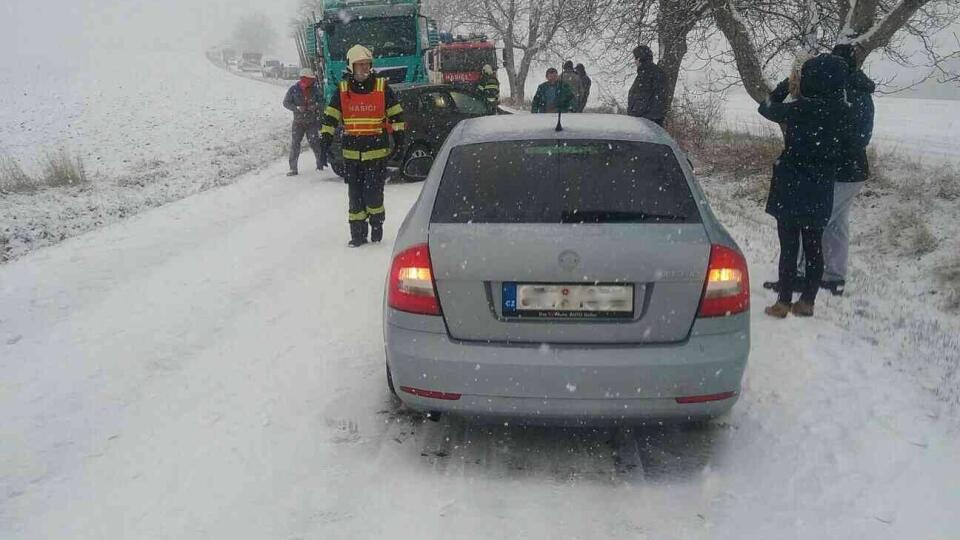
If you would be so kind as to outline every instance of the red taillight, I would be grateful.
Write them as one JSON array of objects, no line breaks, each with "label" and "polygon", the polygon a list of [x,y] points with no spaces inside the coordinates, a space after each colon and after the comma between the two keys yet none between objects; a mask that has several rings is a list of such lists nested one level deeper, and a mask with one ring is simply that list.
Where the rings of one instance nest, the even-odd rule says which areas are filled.
[{"label": "red taillight", "polygon": [[727,316],[741,313],[749,309],[750,297],[748,268],[744,257],[736,251],[725,246],[712,245],[705,286],[698,316],[702,318]]},{"label": "red taillight", "polygon": [[419,389],[410,387],[401,386],[401,391],[407,393],[420,397],[443,400],[453,401],[461,399],[461,394]]},{"label": "red taillight", "polygon": [[733,397],[737,394],[734,392],[726,392],[722,393],[707,395],[678,397],[674,400],[679,404],[693,404],[725,400]]},{"label": "red taillight", "polygon": [[391,308],[401,311],[418,314],[429,315],[440,315],[440,307],[435,290],[432,267],[428,246],[424,243],[407,249],[400,253],[394,258],[389,277],[388,304]]}]

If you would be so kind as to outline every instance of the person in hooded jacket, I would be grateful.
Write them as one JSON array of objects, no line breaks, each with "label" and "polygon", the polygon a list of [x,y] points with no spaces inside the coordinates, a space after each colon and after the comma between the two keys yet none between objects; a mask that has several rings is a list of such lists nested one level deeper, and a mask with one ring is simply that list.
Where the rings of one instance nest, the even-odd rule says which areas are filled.
[{"label": "person in hooded jacket", "polygon": [[854,200],[862,189],[869,175],[867,149],[872,137],[875,110],[872,96],[877,86],[857,65],[854,46],[842,43],[833,49],[832,54],[843,59],[848,67],[846,94],[852,113],[849,118],[853,134],[843,166],[835,184],[834,203],[830,221],[824,231],[823,243],[825,266],[822,286],[838,296],[843,294],[848,269],[849,247],[849,214]]},{"label": "person in hooded jacket", "polygon": [[[823,231],[830,219],[833,206],[834,184],[844,166],[852,136],[850,125],[851,110],[844,98],[848,69],[843,59],[823,53],[805,62],[801,68],[799,98],[786,104],[790,86],[781,83],[759,107],[758,112],[766,118],[781,125],[784,131],[784,149],[775,164],[766,209],[777,221],[780,245],[778,301],[764,312],[775,318],[784,318],[789,314],[807,317],[812,316],[824,268],[822,244]],[[797,258],[802,245],[807,270],[801,283],[797,276]],[[799,301],[793,302],[795,288],[802,290]]]},{"label": "person in hooded jacket", "polygon": [[667,115],[666,104],[666,76],[662,69],[653,62],[653,53],[649,46],[641,45],[632,50],[637,70],[637,75],[628,94],[628,103],[627,114],[631,116],[646,118],[662,126]]},{"label": "person in hooded jacket", "polygon": [[581,98],[576,112],[583,112],[587,104],[592,86],[592,79],[587,74],[583,64],[577,64],[575,71],[581,77],[583,94]]},{"label": "person in hooded jacket", "polygon": [[563,65],[563,69],[560,78],[561,83],[566,85],[573,94],[573,105],[570,112],[580,112],[579,105],[583,98],[584,94],[584,82],[580,75],[575,71],[573,61],[567,60]]},{"label": "person in hooded jacket", "polygon": [[289,157],[289,169],[288,176],[296,176],[298,172],[298,165],[302,141],[305,135],[314,153],[318,170],[323,170],[327,164],[326,150],[322,144],[319,131],[321,127],[321,109],[324,103],[322,85],[318,83],[315,73],[309,68],[303,68],[300,73],[300,80],[288,89],[283,102],[283,106],[294,113],[291,131],[292,135]]}]

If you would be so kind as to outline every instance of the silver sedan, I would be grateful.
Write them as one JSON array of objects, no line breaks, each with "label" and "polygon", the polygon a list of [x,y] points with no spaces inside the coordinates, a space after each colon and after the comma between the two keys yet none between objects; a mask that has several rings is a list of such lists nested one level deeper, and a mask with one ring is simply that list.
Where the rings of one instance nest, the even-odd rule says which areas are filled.
[{"label": "silver sedan", "polygon": [[725,414],[738,398],[749,351],[749,279],[745,257],[711,211],[685,156],[664,130],[647,121],[623,116],[579,114],[563,117],[563,131],[555,131],[557,120],[553,115],[500,116],[464,121],[453,131],[428,171],[421,195],[408,214],[396,239],[384,302],[384,331],[388,382],[392,391],[411,409],[469,416],[584,423],[632,423],[653,419],[696,420]]}]

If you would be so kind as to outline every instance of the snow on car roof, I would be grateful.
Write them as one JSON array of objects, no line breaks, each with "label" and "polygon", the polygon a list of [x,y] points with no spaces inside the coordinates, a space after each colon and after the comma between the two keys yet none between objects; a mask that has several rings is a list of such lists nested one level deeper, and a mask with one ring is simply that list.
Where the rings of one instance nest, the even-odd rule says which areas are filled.
[{"label": "snow on car roof", "polygon": [[526,114],[490,116],[463,121],[460,128],[454,134],[456,144],[468,144],[506,140],[551,139],[597,139],[624,140],[653,143],[674,146],[673,141],[666,132],[651,122],[623,115],[607,114],[563,114],[561,122],[564,131],[556,132],[557,114]]}]

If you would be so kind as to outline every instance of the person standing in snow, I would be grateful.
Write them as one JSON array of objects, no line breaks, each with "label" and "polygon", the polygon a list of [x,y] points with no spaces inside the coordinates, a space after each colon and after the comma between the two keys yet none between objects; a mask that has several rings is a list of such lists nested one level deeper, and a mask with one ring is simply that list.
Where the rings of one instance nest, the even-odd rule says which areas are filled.
[{"label": "person standing in snow", "polygon": [[[789,85],[781,83],[759,107],[758,112],[769,120],[779,123],[784,128],[785,149],[775,163],[766,209],[777,220],[780,245],[778,301],[765,309],[765,314],[783,319],[789,314],[806,317],[812,316],[824,269],[822,245],[823,230],[829,221],[833,206],[834,184],[844,164],[851,138],[850,123],[850,109],[845,100],[848,69],[844,61],[834,55],[822,54],[805,62],[801,70],[800,97],[788,103]],[[801,283],[797,276],[797,258],[802,245],[806,263],[805,277]],[[802,290],[799,302],[793,303],[794,289]]]},{"label": "person standing in snow", "polygon": [[543,113],[572,112],[575,105],[575,100],[572,92],[559,78],[557,70],[551,67],[546,72],[547,81],[540,84],[534,97],[531,107],[531,113]]},{"label": "person standing in snow", "polygon": [[483,65],[483,71],[477,86],[477,89],[487,102],[489,108],[490,114],[496,114],[500,96],[500,86],[493,67],[489,64]]},{"label": "person standing in snow", "polygon": [[587,74],[583,64],[577,64],[575,70],[579,76],[582,82],[583,93],[576,112],[582,112],[585,110],[592,86],[592,79]]},{"label": "person standing in snow", "polygon": [[303,137],[306,136],[315,156],[317,169],[322,171],[327,164],[326,150],[322,145],[319,133],[320,125],[320,110],[323,103],[323,91],[314,72],[309,68],[303,68],[300,73],[300,80],[289,88],[283,102],[283,106],[294,114],[291,132],[292,136],[289,158],[289,171],[286,176],[296,176],[298,172],[298,164]]},{"label": "person standing in snow", "polygon": [[[405,126],[402,107],[386,78],[378,77],[373,70],[373,53],[362,45],[356,45],[347,52],[348,69],[325,110],[325,119],[321,134],[325,148],[329,148],[338,125],[343,124],[342,147],[344,166],[344,180],[348,184],[349,200],[348,220],[350,229],[349,247],[360,247],[368,242],[368,222],[371,243],[382,241],[385,217],[384,194],[387,160],[403,148]],[[395,146],[391,149],[390,134]]]},{"label": "person standing in snow", "polygon": [[849,214],[854,200],[862,189],[869,175],[867,149],[872,137],[875,110],[872,96],[877,86],[857,65],[855,46],[842,43],[833,49],[832,54],[844,60],[848,68],[846,95],[852,113],[849,118],[854,135],[847,149],[846,158],[835,186],[833,210],[830,220],[824,231],[823,243],[825,266],[822,286],[838,296],[843,294],[848,267],[849,251]]},{"label": "person standing in snow", "polygon": [[575,71],[573,61],[567,60],[563,66],[563,70],[560,77],[560,81],[568,87],[573,95],[574,103],[570,112],[580,112],[580,104],[584,95],[584,82],[580,75]]},{"label": "person standing in snow", "polygon": [[631,116],[645,118],[663,126],[667,114],[666,105],[666,75],[660,67],[653,62],[653,52],[648,46],[640,45],[633,50],[634,61],[637,68],[637,75],[628,94],[628,103],[627,114]]}]

